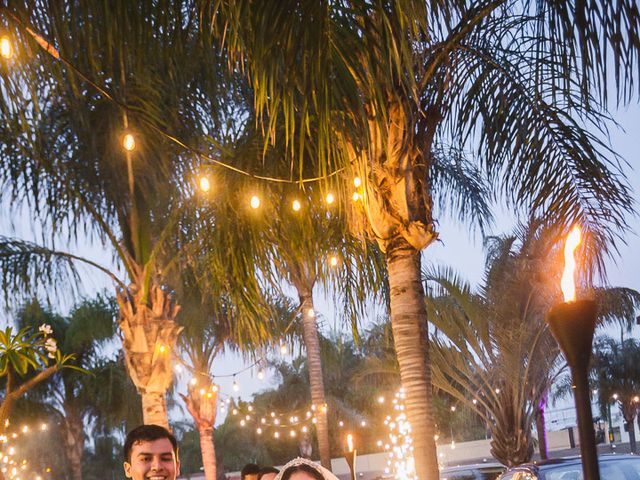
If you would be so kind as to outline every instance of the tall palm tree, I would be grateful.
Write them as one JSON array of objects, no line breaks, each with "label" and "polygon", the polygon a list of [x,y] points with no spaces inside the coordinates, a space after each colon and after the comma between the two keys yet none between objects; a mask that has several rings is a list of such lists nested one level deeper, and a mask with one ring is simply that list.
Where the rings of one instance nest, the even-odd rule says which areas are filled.
[{"label": "tall palm tree", "polygon": [[[433,347],[434,384],[477,412],[492,429],[491,447],[493,456],[508,466],[528,461],[533,453],[531,430],[537,418],[544,415],[543,407],[552,383],[564,371],[559,349],[545,322],[546,311],[559,299],[560,253],[556,243],[558,227],[534,221],[525,227],[520,227],[515,236],[489,238],[485,281],[476,293],[447,269],[427,276],[433,288],[427,299],[427,307],[436,330],[432,337]],[[616,311],[634,309],[640,299],[640,293],[624,289],[599,289],[595,296],[601,298],[618,296]],[[601,301],[600,322],[619,317],[605,307],[607,302]],[[545,429],[543,423],[538,422],[538,439],[544,444]]]},{"label": "tall palm tree", "polygon": [[[162,272],[165,265],[158,261],[163,242],[174,226],[179,210],[179,197],[194,156],[178,149],[162,130],[194,144],[218,126],[221,98],[216,93],[221,77],[211,62],[212,46],[198,35],[197,19],[189,2],[167,0],[159,2],[25,2],[1,8],[10,24],[19,61],[2,70],[2,99],[0,106],[4,121],[0,133],[3,143],[0,182],[9,186],[3,198],[31,208],[53,239],[71,244],[83,232],[112,250],[117,264],[117,272],[71,253],[3,237],[0,246],[4,285],[38,288],[47,283],[75,283],[78,279],[73,263],[79,262],[98,268],[114,279],[127,369],[142,398],[144,422],[168,426],[165,393],[173,378],[169,352],[173,349],[180,329],[174,320],[180,308],[165,287]],[[135,151],[124,151],[122,143],[124,133],[134,134]]]},{"label": "tall palm tree", "polygon": [[[497,188],[514,205],[525,204],[568,225],[580,220],[602,247],[611,244],[625,224],[624,215],[631,207],[631,199],[607,144],[584,128],[589,123],[600,129],[606,129],[606,103],[610,89],[607,79],[613,72],[617,79],[614,96],[624,102],[634,95],[639,49],[634,40],[640,21],[634,0],[626,0],[614,10],[609,2],[575,2],[495,0],[482,2],[439,0],[320,2],[313,0],[286,3],[200,0],[200,17],[211,20],[211,30],[222,40],[250,79],[255,93],[255,111],[266,133],[264,143],[285,142],[291,154],[291,171],[302,177],[300,146],[311,142],[319,152],[316,159],[304,158],[320,177],[342,172],[343,199],[352,196],[351,178],[357,174],[365,183],[353,208],[355,227],[377,241],[385,253],[389,279],[392,326],[415,448],[418,479],[437,479],[426,312],[421,281],[420,252],[437,238],[431,203],[440,194],[457,211],[465,213],[456,196],[436,191],[427,171],[439,147],[453,144],[461,150],[473,151]],[[275,135],[283,124],[285,135]]]}]

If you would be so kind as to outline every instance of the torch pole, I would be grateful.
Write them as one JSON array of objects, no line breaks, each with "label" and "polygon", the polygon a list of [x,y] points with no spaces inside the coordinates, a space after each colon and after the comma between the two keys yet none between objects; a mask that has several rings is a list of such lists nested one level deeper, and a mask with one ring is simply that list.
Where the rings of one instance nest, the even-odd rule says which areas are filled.
[{"label": "torch pole", "polygon": [[596,303],[587,299],[573,302],[567,302],[554,306],[547,315],[547,321],[551,330],[566,358],[571,371],[574,391],[583,475],[584,480],[600,480],[595,434],[588,381],[588,371],[596,320]]}]

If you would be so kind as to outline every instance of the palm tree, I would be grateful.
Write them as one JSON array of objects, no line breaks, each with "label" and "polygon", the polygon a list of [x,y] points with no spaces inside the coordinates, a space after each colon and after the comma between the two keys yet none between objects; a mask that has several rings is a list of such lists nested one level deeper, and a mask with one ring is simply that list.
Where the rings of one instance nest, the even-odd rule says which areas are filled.
[{"label": "palm tree", "polygon": [[[161,2],[120,2],[108,5],[100,2],[28,2],[1,8],[10,22],[19,61],[2,71],[2,101],[0,107],[4,119],[0,134],[4,145],[0,170],[0,181],[10,186],[9,193],[15,204],[31,206],[53,239],[72,242],[83,232],[112,249],[116,258],[118,272],[77,255],[16,239],[0,238],[1,259],[5,290],[16,284],[26,291],[46,284],[73,284],[79,279],[73,265],[78,262],[94,267],[109,275],[117,286],[116,293],[127,369],[142,398],[144,422],[168,426],[165,393],[172,380],[171,354],[180,329],[174,320],[180,308],[165,287],[159,253],[179,214],[179,198],[193,159],[160,132],[166,131],[196,145],[204,131],[216,131],[222,98],[214,93],[221,78],[206,58],[213,58],[210,44],[199,37],[196,18],[188,2],[166,0]],[[132,134],[136,147],[134,151],[122,150],[123,134]]]},{"label": "palm tree", "polygon": [[631,453],[637,452],[634,421],[637,415],[640,391],[640,342],[632,337],[619,342],[609,337],[601,337],[595,341],[592,363],[592,376],[596,376],[597,395],[601,406],[608,405],[613,397],[617,403],[625,421],[625,428],[629,433]]},{"label": "palm tree", "polygon": [[[436,330],[433,336],[434,385],[475,410],[492,429],[492,455],[508,466],[528,461],[532,456],[531,428],[538,419],[538,436],[541,446],[545,446],[544,407],[551,385],[563,370],[559,349],[545,322],[545,314],[559,296],[559,250],[555,247],[556,227],[533,221],[526,227],[521,227],[514,236],[489,239],[485,281],[477,293],[446,269],[428,276],[433,285],[432,296],[427,297],[427,306]],[[618,297],[616,311],[634,309],[640,299],[640,294],[624,289],[607,289],[607,297]],[[605,307],[607,302],[601,301],[600,322],[617,317]],[[599,289],[594,296],[605,297],[605,289]]]},{"label": "palm tree", "polygon": [[[600,246],[610,245],[625,225],[624,214],[631,209],[630,194],[618,177],[619,169],[607,145],[584,128],[587,123],[606,129],[607,80],[612,68],[616,76],[615,97],[622,101],[632,98],[639,50],[633,41],[640,17],[633,0],[626,0],[614,11],[609,2],[497,1],[476,2],[423,0],[326,2],[311,0],[287,4],[199,0],[200,17],[211,20],[211,30],[221,39],[253,84],[256,115],[265,131],[265,143],[284,142],[289,149],[292,170],[302,180],[302,145],[312,142],[319,156],[306,160],[320,177],[342,173],[343,199],[353,192],[351,180],[356,174],[364,183],[353,210],[359,232],[376,240],[385,253],[389,279],[391,317],[402,380],[407,396],[408,417],[412,427],[418,479],[437,479],[438,472],[435,448],[427,333],[427,314],[422,298],[420,252],[437,238],[431,203],[440,195],[457,213],[468,213],[451,192],[438,192],[427,173],[436,153],[448,144],[475,153],[499,192],[513,205],[529,205],[536,213],[550,216],[567,226],[580,220]],[[592,254],[603,252],[601,248],[590,248]],[[276,136],[282,124],[285,135]]]},{"label": "palm tree", "polygon": [[57,343],[66,351],[73,351],[76,357],[76,364],[86,370],[89,374],[68,370],[59,371],[45,384],[29,396],[37,398],[56,414],[62,427],[61,436],[73,480],[82,480],[82,458],[85,448],[85,426],[92,423],[99,417],[124,415],[129,408],[126,402],[117,400],[122,398],[122,384],[113,384],[113,370],[119,368],[116,361],[104,359],[101,354],[102,348],[114,339],[116,314],[115,303],[106,298],[99,296],[93,300],[86,300],[75,306],[68,317],[61,317],[45,309],[36,300],[28,304],[19,311],[18,324],[33,328],[44,323],[52,325]]}]

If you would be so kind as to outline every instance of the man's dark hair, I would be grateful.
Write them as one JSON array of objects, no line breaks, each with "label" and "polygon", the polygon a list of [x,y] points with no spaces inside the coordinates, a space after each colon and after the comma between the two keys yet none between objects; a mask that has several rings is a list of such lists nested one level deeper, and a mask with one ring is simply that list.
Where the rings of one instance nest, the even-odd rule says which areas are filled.
[{"label": "man's dark hair", "polygon": [[141,442],[149,442],[164,438],[168,439],[172,445],[174,453],[177,459],[178,453],[178,445],[175,436],[165,428],[159,425],[145,424],[135,428],[128,433],[123,448],[124,458],[126,462],[131,462],[131,454],[134,444]]},{"label": "man's dark hair", "polygon": [[291,466],[284,471],[282,475],[281,480],[289,480],[292,475],[297,471],[301,471],[306,473],[316,480],[325,480],[325,479],[321,472],[315,468],[309,465],[305,464],[300,464]]},{"label": "man's dark hair", "polygon": [[257,464],[252,463],[248,463],[242,468],[241,473],[241,479],[244,480],[247,475],[257,475],[259,474],[261,469],[260,468]]},{"label": "man's dark hair", "polygon": [[263,477],[261,476],[271,473],[279,474],[279,470],[276,468],[272,466],[265,466],[261,468],[260,469],[258,473],[257,480],[259,480]]}]

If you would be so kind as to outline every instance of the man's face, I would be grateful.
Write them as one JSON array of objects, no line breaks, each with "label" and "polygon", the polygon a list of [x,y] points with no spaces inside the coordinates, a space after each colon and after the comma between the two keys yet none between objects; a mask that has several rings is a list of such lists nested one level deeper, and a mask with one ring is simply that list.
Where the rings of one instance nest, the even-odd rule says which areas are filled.
[{"label": "man's face", "polygon": [[124,465],[125,476],[134,480],[175,480],[179,472],[179,461],[174,452],[171,442],[166,437],[151,441],[139,441],[134,443],[132,447],[130,463],[125,461]]}]

